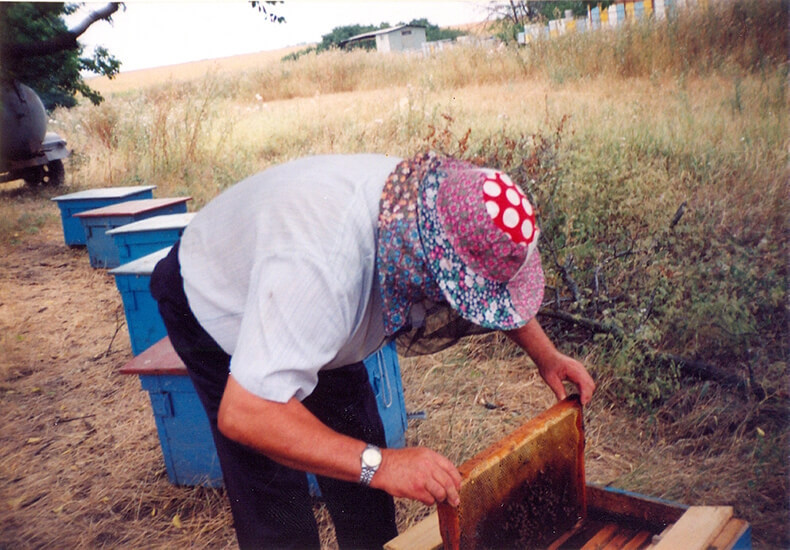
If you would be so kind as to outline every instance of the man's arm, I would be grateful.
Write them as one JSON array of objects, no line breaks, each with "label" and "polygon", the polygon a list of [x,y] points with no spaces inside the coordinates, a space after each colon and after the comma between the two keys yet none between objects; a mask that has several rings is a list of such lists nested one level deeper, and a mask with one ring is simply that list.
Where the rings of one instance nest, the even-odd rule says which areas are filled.
[{"label": "man's arm", "polygon": [[567,395],[562,381],[567,380],[575,384],[579,390],[582,404],[589,402],[595,389],[595,383],[583,365],[578,361],[559,352],[540,326],[537,319],[533,318],[526,325],[511,331],[506,331],[507,335],[526,351],[536,364],[541,376],[559,400],[564,399]]},{"label": "man's arm", "polygon": [[[226,437],[255,449],[281,464],[297,469],[352,482],[359,481],[361,470],[360,456],[367,443],[344,435],[326,426],[295,398],[283,403],[263,399],[245,390],[231,375],[222,398],[218,415],[218,428]],[[461,478],[456,468],[448,459],[424,447],[400,449],[382,449],[383,460],[371,483],[372,487],[384,490],[394,496],[415,499],[429,505],[446,500],[453,505],[457,505]]]}]

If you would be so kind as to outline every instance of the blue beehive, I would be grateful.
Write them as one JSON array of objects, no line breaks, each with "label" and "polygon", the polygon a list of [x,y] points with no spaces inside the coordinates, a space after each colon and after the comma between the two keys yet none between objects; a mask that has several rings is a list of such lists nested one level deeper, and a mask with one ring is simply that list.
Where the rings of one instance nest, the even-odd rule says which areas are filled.
[{"label": "blue beehive", "polygon": [[223,483],[221,470],[207,416],[184,366],[171,346],[169,339],[164,338],[136,357],[120,370],[122,374],[138,375],[143,390],[148,391],[169,481],[177,485],[220,487]]},{"label": "blue beehive", "polygon": [[591,9],[590,16],[593,28],[600,28],[601,22],[601,17],[600,8],[596,6]]},{"label": "blue beehive", "polygon": [[119,256],[120,265],[127,263],[164,248],[172,246],[180,238],[184,230],[195,214],[191,213],[181,213],[156,216],[135,222],[107,231],[107,234],[112,236]]},{"label": "blue beehive", "polygon": [[618,23],[622,24],[625,20],[625,5],[623,4],[617,4],[616,7],[617,19]]},{"label": "blue beehive", "polygon": [[191,197],[147,199],[129,201],[82,212],[75,215],[81,220],[85,232],[91,267],[112,268],[120,265],[119,253],[112,236],[106,233],[111,230],[141,220],[161,215],[186,212],[186,203]]},{"label": "blue beehive", "polygon": [[158,304],[151,295],[149,286],[152,272],[158,261],[166,256],[171,247],[167,247],[109,271],[115,278],[116,285],[121,295],[133,354],[138,355],[167,335],[166,330],[158,309]]},{"label": "blue beehive", "polygon": [[83,227],[79,218],[73,216],[81,212],[131,200],[152,198],[155,185],[147,185],[145,186],[115,187],[90,189],[56,197],[51,199],[57,203],[61,213],[61,218],[65,244],[69,246],[85,246],[87,241]]}]

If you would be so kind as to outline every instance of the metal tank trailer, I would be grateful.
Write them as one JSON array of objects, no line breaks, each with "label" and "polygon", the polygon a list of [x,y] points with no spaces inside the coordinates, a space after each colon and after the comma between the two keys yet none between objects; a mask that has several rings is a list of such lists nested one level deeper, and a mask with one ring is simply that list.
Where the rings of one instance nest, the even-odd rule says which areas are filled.
[{"label": "metal tank trailer", "polygon": [[47,132],[47,114],[43,104],[37,94],[28,86],[18,83],[3,83],[0,108],[0,183],[22,179],[30,186],[45,185],[57,186],[62,184],[65,178],[63,159],[69,155],[65,140],[55,132]]}]

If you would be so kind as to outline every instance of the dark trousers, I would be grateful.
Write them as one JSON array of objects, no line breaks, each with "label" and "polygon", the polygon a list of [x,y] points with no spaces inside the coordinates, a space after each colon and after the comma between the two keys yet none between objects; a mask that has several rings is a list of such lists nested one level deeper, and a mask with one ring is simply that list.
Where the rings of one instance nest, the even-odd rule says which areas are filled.
[{"label": "dark trousers", "polygon": [[[200,325],[190,310],[183,288],[176,244],[167,257],[158,263],[152,275],[151,288],[172,344],[185,365],[208,416],[230,504],[240,548],[320,548],[320,543],[305,473],[280,465],[252,449],[226,438],[217,428],[217,414],[229,373],[230,358]],[[302,402],[317,418],[336,431],[379,446],[385,447],[385,434],[364,364],[359,363],[320,373],[317,388]],[[385,542],[397,535],[394,501],[387,493],[356,484],[318,476],[318,484],[334,524],[340,548],[381,548]]]}]

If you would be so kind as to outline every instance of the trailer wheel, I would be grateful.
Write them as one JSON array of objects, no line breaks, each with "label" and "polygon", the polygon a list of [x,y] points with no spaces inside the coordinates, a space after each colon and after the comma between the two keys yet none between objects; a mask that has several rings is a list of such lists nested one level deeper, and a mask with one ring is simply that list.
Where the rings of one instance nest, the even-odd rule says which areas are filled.
[{"label": "trailer wheel", "polygon": [[26,169],[23,175],[23,179],[28,186],[33,187],[40,185],[57,186],[61,185],[65,179],[65,170],[62,160],[58,159],[51,161],[47,164]]},{"label": "trailer wheel", "polygon": [[55,187],[62,185],[65,180],[65,169],[62,160],[57,159],[48,163],[44,168],[44,176],[41,181],[43,184]]},{"label": "trailer wheel", "polygon": [[42,183],[45,175],[45,171],[43,166],[36,166],[27,168],[22,171],[21,176],[24,180],[26,185],[30,187],[35,187]]}]

